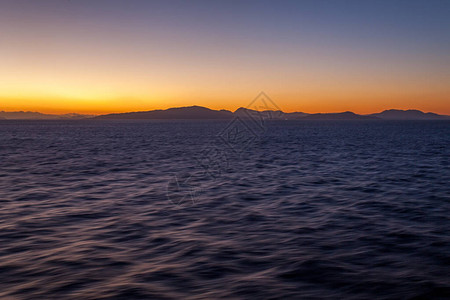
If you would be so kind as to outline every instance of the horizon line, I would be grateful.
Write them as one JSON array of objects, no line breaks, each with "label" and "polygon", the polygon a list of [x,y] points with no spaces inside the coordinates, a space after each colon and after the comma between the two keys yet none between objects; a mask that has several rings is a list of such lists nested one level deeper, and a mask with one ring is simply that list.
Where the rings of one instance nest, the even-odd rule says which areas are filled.
[{"label": "horizon line", "polygon": [[[37,113],[47,115],[61,116],[74,114],[77,115],[102,116],[102,115],[121,114],[134,113],[156,111],[163,111],[171,109],[185,108],[196,107],[205,108],[214,111],[227,111],[233,113],[242,108],[247,109],[251,109],[246,107],[240,106],[234,110],[222,109],[214,109],[204,106],[193,104],[195,105],[182,106],[178,106],[166,108],[160,108],[145,110],[134,110],[117,112],[97,113],[70,112],[58,113],[48,113],[39,111],[27,110],[0,110],[0,113]],[[379,113],[386,111],[394,110],[405,111],[419,111],[425,113],[432,113],[445,116],[450,116],[450,114],[439,113],[432,111],[426,111],[415,108],[386,108],[376,112],[366,113],[357,113],[353,111],[349,110],[338,111],[334,112],[319,112],[293,111],[285,111],[281,109],[277,110],[273,110],[267,109],[258,111],[280,111],[284,113],[294,113],[317,114],[330,114],[350,112],[359,115],[369,115]]]}]

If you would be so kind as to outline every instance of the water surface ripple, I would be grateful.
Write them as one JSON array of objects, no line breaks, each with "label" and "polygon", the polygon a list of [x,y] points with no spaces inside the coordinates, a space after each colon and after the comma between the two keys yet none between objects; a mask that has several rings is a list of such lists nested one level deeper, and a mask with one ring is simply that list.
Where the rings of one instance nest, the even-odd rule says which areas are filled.
[{"label": "water surface ripple", "polygon": [[[270,122],[265,133],[240,156],[232,155],[228,165],[216,178],[203,176],[196,160],[201,150],[211,144],[226,147],[214,138],[228,123],[224,122],[170,121],[0,121],[0,298],[21,299],[363,299],[442,299],[450,297],[450,219],[450,122],[399,122],[370,121],[340,122]],[[196,187],[194,203],[188,201],[176,205],[167,199],[167,186],[174,174],[189,174],[191,184]]]}]

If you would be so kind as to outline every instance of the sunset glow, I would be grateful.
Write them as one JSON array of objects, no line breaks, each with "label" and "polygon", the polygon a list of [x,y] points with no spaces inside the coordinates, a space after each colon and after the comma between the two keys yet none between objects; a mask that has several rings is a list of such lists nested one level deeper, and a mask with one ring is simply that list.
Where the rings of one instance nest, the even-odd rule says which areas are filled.
[{"label": "sunset glow", "polygon": [[266,1],[250,1],[231,7],[227,2],[197,1],[168,6],[164,1],[42,1],[1,1],[0,6],[0,29],[2,66],[0,70],[0,110],[10,111],[25,110],[52,113],[103,113],[132,111],[194,105],[234,110],[249,103],[261,90],[274,98],[284,111],[323,112],[353,111],[357,113],[369,113],[391,108],[407,109],[412,108],[450,115],[450,27],[448,2],[433,1],[428,4],[402,1],[365,4],[355,1],[350,3],[344,12],[335,2],[289,1],[274,8]]}]

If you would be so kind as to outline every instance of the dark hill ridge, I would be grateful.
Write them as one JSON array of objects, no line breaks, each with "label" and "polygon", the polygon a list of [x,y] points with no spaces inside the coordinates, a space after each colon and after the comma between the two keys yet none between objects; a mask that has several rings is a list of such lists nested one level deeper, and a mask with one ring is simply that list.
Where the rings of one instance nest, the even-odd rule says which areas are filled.
[{"label": "dark hill ridge", "polygon": [[261,112],[241,107],[233,113],[226,110],[213,110],[199,106],[189,106],[191,107],[172,108],[165,110],[160,110],[103,115],[95,118],[98,119],[230,119],[236,116],[243,118],[249,118],[260,117],[277,120],[375,120],[379,119],[394,120],[433,120],[450,119],[450,116],[445,116],[432,113],[424,113],[418,110],[387,110],[380,113],[367,115],[360,115],[349,111],[340,113],[325,113],[309,114],[301,112],[286,113],[281,111],[273,111],[267,110]]},{"label": "dark hill ridge", "polygon": [[274,120],[384,120],[450,120],[450,116],[440,115],[433,113],[424,113],[418,110],[386,110],[380,113],[365,115],[360,115],[349,111],[340,113],[321,113],[311,114],[300,112],[287,113],[280,111],[273,111],[269,110],[263,111],[256,111],[251,109],[240,107],[233,113],[226,110],[214,110],[199,106],[191,106],[189,107],[172,108],[165,110],[158,110],[139,112],[124,113],[103,115],[94,118],[97,119],[230,119],[236,116],[243,118],[250,118],[261,117]]},{"label": "dark hill ridge", "polygon": [[8,112],[0,111],[0,119],[15,120],[69,120],[86,119],[109,120],[132,120],[163,119],[222,120],[231,119],[237,116],[241,118],[263,118],[275,120],[450,120],[450,116],[444,115],[439,115],[431,112],[425,113],[418,110],[404,110],[390,109],[379,113],[364,115],[360,115],[349,111],[340,113],[318,113],[310,114],[302,112],[297,112],[287,113],[280,111],[273,111],[269,110],[263,111],[257,111],[242,107],[233,112],[226,110],[213,110],[205,107],[197,106],[171,108],[163,110],[142,111],[136,112],[118,113],[95,116],[90,115],[72,114],[57,115],[49,114],[44,114],[37,112]]},{"label": "dark hill ridge", "polygon": [[307,120],[374,120],[378,119],[378,118],[371,116],[369,116],[359,115],[352,112],[346,111],[348,112],[336,113],[322,113],[310,114],[302,118],[302,119]]},{"label": "dark hill ridge", "polygon": [[288,120],[299,119],[309,114],[301,112],[286,113],[278,110],[276,111],[268,110],[262,111],[258,111],[246,108],[240,107],[234,113],[235,116],[238,116],[245,119],[246,118],[250,118],[259,115],[259,117],[263,117],[268,119],[281,120]]},{"label": "dark hill ridge", "polygon": [[77,114],[75,113],[57,115],[59,114],[45,114],[37,112],[22,111],[10,112],[0,111],[0,119],[13,120],[71,120],[84,119],[94,117],[91,115]]},{"label": "dark hill ridge", "polygon": [[189,107],[172,108],[165,110],[158,110],[138,112],[123,113],[103,115],[95,117],[95,119],[230,119],[233,117],[233,113],[229,111],[225,110],[211,110],[211,109],[199,106],[191,106]]},{"label": "dark hill ridge", "polygon": [[450,119],[450,116],[443,115],[439,115],[431,112],[425,113],[419,110],[407,110],[389,109],[391,110],[386,110],[382,112],[369,115],[375,117],[382,119],[389,120],[433,120],[446,119]]}]

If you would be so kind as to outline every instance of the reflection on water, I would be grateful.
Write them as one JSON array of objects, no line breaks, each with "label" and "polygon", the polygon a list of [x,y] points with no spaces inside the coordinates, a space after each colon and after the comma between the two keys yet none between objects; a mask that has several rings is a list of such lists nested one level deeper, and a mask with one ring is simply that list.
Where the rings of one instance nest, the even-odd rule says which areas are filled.
[{"label": "reflection on water", "polygon": [[[16,299],[99,299],[199,299],[238,298],[242,299],[337,298],[355,299],[430,298],[449,297],[450,229],[450,174],[449,170],[450,122],[269,122],[266,133],[241,155],[234,155],[218,177],[204,176],[197,160],[200,151],[209,145],[218,145],[214,136],[227,126],[227,122],[152,122],[34,121],[24,122],[0,121],[0,296]],[[195,187],[195,203],[187,202],[177,205],[167,199],[167,187],[174,175],[190,179],[189,184]]]}]

